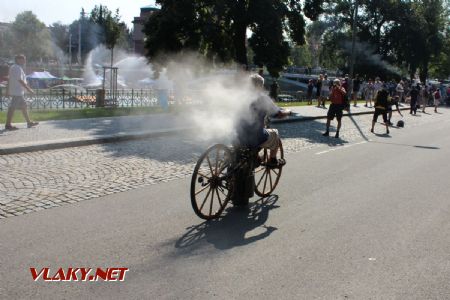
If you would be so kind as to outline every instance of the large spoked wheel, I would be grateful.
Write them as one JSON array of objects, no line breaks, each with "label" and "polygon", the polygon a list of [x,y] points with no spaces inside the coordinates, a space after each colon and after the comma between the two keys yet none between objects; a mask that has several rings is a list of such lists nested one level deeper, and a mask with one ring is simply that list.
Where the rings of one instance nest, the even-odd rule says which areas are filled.
[{"label": "large spoked wheel", "polygon": [[[266,197],[270,195],[275,189],[278,183],[281,176],[282,170],[282,166],[278,167],[272,167],[267,165],[269,158],[269,150],[265,149],[261,149],[258,154],[259,158],[261,161],[259,167],[255,168],[254,175],[255,173],[255,192],[258,196],[262,197]],[[277,154],[277,159],[284,159],[284,153],[282,145],[281,140],[279,140],[279,148]]]},{"label": "large spoked wheel", "polygon": [[230,199],[232,186],[230,176],[226,173],[229,172],[231,161],[231,152],[228,147],[222,144],[216,144],[208,149],[199,159],[196,165],[192,176],[191,187],[191,203],[195,212],[200,218],[208,220],[218,218],[223,211]]}]

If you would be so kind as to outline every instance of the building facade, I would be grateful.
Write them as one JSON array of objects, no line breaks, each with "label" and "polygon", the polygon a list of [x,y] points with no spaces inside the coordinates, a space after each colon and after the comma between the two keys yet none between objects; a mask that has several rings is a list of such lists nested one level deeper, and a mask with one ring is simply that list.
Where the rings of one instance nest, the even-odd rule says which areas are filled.
[{"label": "building facade", "polygon": [[135,17],[133,21],[133,38],[134,52],[137,54],[141,55],[145,55],[144,41],[145,37],[143,32],[142,31],[144,27],[144,25],[146,21],[154,12],[159,10],[160,9],[154,6],[150,5],[148,6],[142,7],[140,10],[140,15],[139,17]]}]

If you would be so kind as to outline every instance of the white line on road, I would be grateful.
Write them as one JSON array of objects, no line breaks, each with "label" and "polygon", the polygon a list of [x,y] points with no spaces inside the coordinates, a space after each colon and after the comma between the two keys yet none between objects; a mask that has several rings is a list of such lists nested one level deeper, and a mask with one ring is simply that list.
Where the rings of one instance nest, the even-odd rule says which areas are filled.
[{"label": "white line on road", "polygon": [[324,151],[318,152],[317,151],[316,155],[319,155],[327,153],[341,149],[352,147],[352,146],[364,144],[369,142],[370,140],[368,141],[364,141],[356,143],[350,144],[343,146],[332,148]]}]

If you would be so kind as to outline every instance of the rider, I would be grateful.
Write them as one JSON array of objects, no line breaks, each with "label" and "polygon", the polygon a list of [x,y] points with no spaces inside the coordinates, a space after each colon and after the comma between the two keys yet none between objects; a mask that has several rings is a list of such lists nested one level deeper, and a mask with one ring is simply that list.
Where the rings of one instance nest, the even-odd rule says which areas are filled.
[{"label": "rider", "polygon": [[258,94],[258,98],[251,102],[249,109],[249,115],[243,118],[238,122],[237,131],[237,140],[240,146],[243,146],[253,148],[261,147],[270,150],[268,165],[275,167],[284,165],[285,161],[276,159],[277,152],[279,147],[279,137],[278,130],[265,128],[265,117],[284,117],[290,115],[292,111],[282,109],[275,105],[268,95],[264,91],[264,78],[256,74],[250,76],[253,85],[257,90]]}]

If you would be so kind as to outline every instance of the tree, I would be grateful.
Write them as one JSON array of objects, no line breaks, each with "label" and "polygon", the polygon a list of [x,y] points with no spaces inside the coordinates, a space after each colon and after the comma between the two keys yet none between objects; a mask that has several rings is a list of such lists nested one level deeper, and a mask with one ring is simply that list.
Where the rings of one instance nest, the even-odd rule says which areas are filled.
[{"label": "tree", "polygon": [[[161,6],[160,11],[154,13],[145,25],[144,32],[147,37],[146,41],[147,55],[154,63],[164,63],[169,55],[186,51],[197,51],[201,54],[216,61],[226,62],[232,60],[243,65],[247,65],[247,44],[251,47],[254,53],[254,62],[260,66],[265,65],[271,74],[276,77],[283,66],[287,64],[290,51],[289,42],[296,44],[304,44],[305,23],[302,12],[300,1],[282,0],[227,0],[223,1],[203,0],[159,0],[155,2]],[[253,33],[247,42],[247,35],[248,29]],[[307,2],[311,5],[321,1],[312,0]]]},{"label": "tree", "polygon": [[22,53],[26,55],[29,61],[35,61],[52,55],[51,38],[50,33],[47,29],[44,23],[43,23],[30,11],[26,11],[17,15],[11,27],[11,32],[13,40],[12,45],[15,53]]},{"label": "tree", "polygon": [[99,43],[104,44],[107,48],[111,50],[111,67],[113,66],[114,48],[122,34],[127,31],[125,23],[120,21],[119,9],[117,9],[114,15],[106,6],[100,5],[94,7],[90,14],[90,21],[98,26],[94,27],[98,38]]}]

